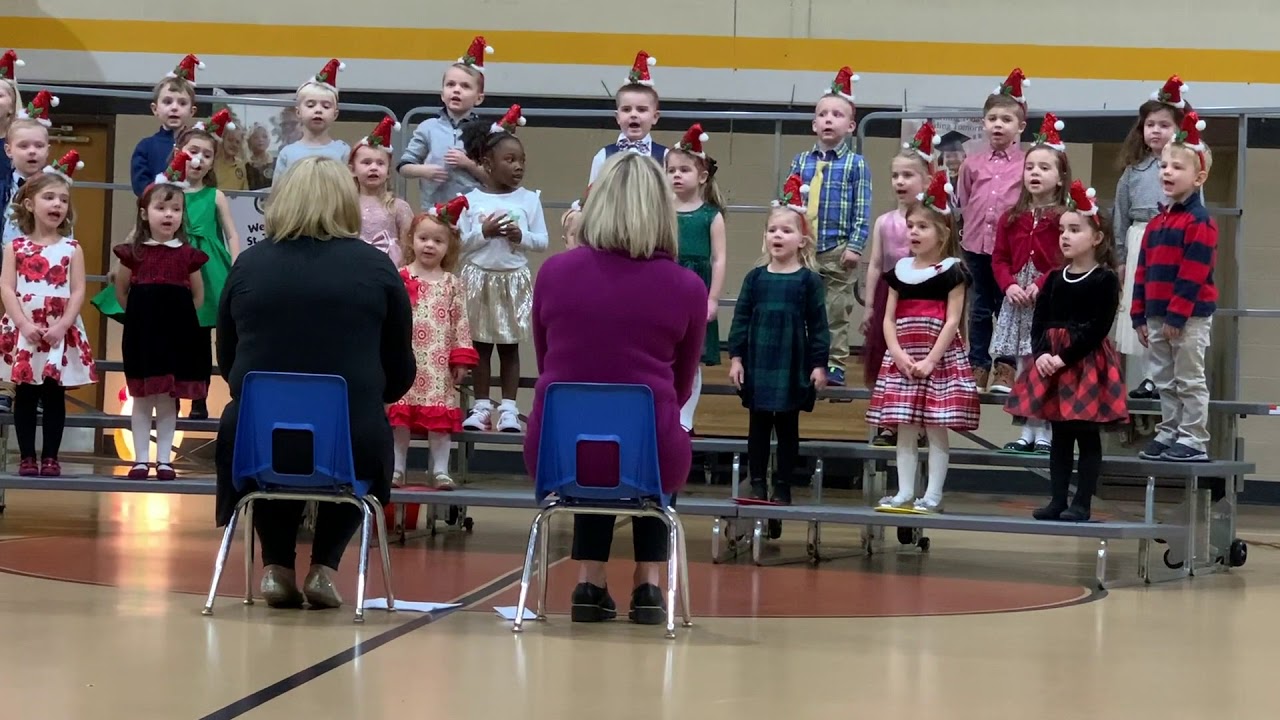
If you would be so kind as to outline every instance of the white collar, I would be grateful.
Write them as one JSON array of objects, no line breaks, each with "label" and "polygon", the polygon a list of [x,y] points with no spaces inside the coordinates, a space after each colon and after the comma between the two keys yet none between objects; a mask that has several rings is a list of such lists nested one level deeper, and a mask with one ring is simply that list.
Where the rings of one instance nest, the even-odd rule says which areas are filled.
[{"label": "white collar", "polygon": [[894,267],[895,274],[900,281],[906,284],[920,284],[949,270],[959,262],[959,258],[949,257],[945,258],[939,263],[921,268],[914,267],[914,259],[911,255],[899,260]]},{"label": "white collar", "polygon": [[184,244],[181,240],[174,238],[170,240],[162,243],[153,239],[144,241],[143,245],[150,246],[163,246],[171,248],[179,248]]}]

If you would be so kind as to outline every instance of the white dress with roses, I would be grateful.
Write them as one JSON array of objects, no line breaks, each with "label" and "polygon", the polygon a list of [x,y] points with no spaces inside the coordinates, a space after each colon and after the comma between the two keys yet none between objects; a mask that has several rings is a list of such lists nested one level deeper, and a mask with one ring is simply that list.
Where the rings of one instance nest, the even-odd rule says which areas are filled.
[{"label": "white dress with roses", "polygon": [[[77,315],[63,338],[52,343],[41,340],[34,343],[20,333],[16,322],[7,312],[0,322],[0,379],[17,384],[42,384],[47,378],[65,387],[76,387],[97,382],[96,366],[81,318]],[[15,258],[16,294],[26,316],[42,331],[63,319],[71,293],[70,275],[72,258],[79,246],[73,238],[63,238],[53,245],[40,245],[21,237],[12,242]]]}]

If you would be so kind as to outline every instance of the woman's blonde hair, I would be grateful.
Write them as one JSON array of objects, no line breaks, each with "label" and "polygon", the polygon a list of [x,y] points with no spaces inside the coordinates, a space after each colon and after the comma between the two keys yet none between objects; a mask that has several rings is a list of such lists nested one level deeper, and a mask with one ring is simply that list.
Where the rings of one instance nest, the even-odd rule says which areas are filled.
[{"label": "woman's blonde hair", "polygon": [[358,198],[348,168],[339,161],[329,158],[314,156],[305,158],[289,168],[277,184],[268,201],[265,212],[265,235],[276,242],[306,237],[322,240],[359,237],[362,221]]},{"label": "woman's blonde hair", "polygon": [[0,92],[4,92],[10,96],[12,100],[12,110],[7,118],[0,117],[0,132],[7,131],[9,126],[17,116],[18,111],[22,106],[21,96],[16,83],[8,79],[0,79]]},{"label": "woman's blonde hair", "polygon": [[677,255],[677,216],[673,196],[665,177],[665,171],[651,157],[634,153],[618,153],[607,161],[592,188],[582,216],[579,239],[581,244],[600,250],[625,253],[631,257],[648,259],[658,252],[665,252],[673,257]]},{"label": "woman's blonde hair", "polygon": [[815,241],[810,230],[810,225],[806,216],[786,207],[775,207],[770,212],[766,221],[766,229],[765,236],[762,242],[762,256],[757,262],[757,266],[767,265],[771,260],[767,230],[768,224],[774,216],[783,213],[788,213],[783,217],[792,217],[796,219],[797,225],[804,240],[798,253],[801,264],[805,267],[814,271],[818,270]]}]

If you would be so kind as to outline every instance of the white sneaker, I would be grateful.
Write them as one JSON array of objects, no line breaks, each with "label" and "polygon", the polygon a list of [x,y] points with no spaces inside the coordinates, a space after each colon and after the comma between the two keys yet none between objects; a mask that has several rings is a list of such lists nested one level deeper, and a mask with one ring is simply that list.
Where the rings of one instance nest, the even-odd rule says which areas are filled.
[{"label": "white sneaker", "polygon": [[479,431],[489,431],[492,417],[492,407],[490,403],[486,401],[480,401],[475,404],[463,423],[464,430]]},{"label": "white sneaker", "polygon": [[505,407],[499,409],[498,419],[496,430],[501,432],[518,433],[522,431],[518,413],[515,409]]}]

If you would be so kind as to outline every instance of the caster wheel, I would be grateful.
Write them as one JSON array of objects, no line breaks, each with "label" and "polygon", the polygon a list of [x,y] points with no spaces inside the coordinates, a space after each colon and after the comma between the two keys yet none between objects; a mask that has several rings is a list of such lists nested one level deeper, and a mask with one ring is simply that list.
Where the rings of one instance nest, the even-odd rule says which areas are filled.
[{"label": "caster wheel", "polygon": [[1248,547],[1244,540],[1236,539],[1231,542],[1229,553],[1229,567],[1238,567],[1242,566],[1247,562],[1248,552]]},{"label": "caster wheel", "polygon": [[1172,549],[1167,549],[1163,555],[1163,563],[1170,569],[1177,570],[1183,568],[1183,562],[1178,562],[1176,563],[1172,562]]},{"label": "caster wheel", "polygon": [[899,543],[903,545],[908,545],[915,544],[916,540],[913,528],[899,527],[897,530],[897,538]]},{"label": "caster wheel", "polygon": [[780,538],[782,526],[781,521],[777,520],[768,520],[768,530],[767,535],[769,539],[774,540]]},{"label": "caster wheel", "polygon": [[474,520],[470,517],[465,517],[462,522],[462,527],[466,533],[472,533],[474,529]]},{"label": "caster wheel", "polygon": [[931,545],[930,538],[926,537],[921,537],[917,544],[918,548],[923,552],[929,552]]}]

